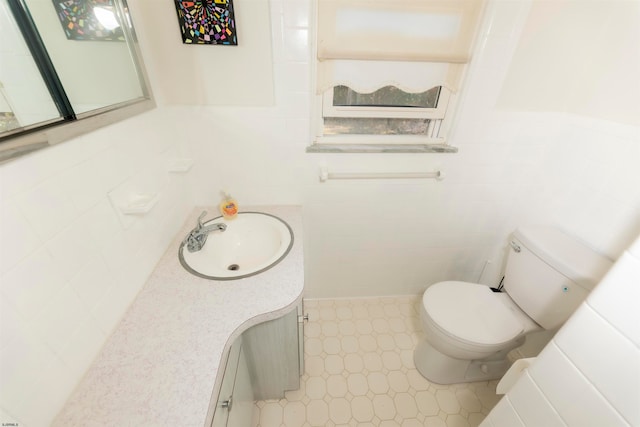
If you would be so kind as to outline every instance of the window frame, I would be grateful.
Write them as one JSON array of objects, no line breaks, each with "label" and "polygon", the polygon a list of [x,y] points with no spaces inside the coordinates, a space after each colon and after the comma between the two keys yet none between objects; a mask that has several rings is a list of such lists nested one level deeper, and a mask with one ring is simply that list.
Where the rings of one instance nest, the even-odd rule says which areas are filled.
[{"label": "window frame", "polygon": [[[373,152],[383,151],[420,152],[457,152],[457,148],[447,145],[446,134],[454,115],[450,112],[454,109],[456,95],[442,85],[437,108],[400,107],[333,106],[333,86],[321,95],[316,95],[317,105],[315,115],[316,130],[312,144],[307,148],[307,152]],[[401,118],[430,119],[428,132],[424,135],[406,134],[385,135],[381,134],[324,134],[324,117],[369,118]]]},{"label": "window frame", "polygon": [[[406,32],[391,41],[378,39],[375,27],[359,26],[357,31],[346,25],[341,13],[358,9],[385,13],[387,5],[383,0],[313,0],[312,16],[315,27],[312,40],[313,54],[312,80],[315,88],[313,97],[311,143],[305,150],[310,153],[347,153],[370,152],[436,153],[457,152],[457,148],[449,145],[449,137],[456,119],[458,104],[482,23],[487,0],[402,0],[394,5],[399,13],[459,16],[460,24],[456,33],[439,34]],[[402,107],[377,107],[333,106],[333,87],[343,85],[356,90],[355,85],[371,90],[388,85],[395,81],[395,87],[418,91],[429,84],[442,87],[439,103],[436,108],[417,112],[415,107],[401,112]],[[405,118],[430,119],[429,127],[425,135],[393,134],[324,134],[324,117]],[[426,69],[415,67],[415,72],[380,68],[380,63],[421,63]],[[361,68],[349,69],[356,60],[363,63]],[[367,73],[367,63],[373,64],[374,74]],[[376,81],[378,77],[387,84],[378,86]],[[447,65],[446,70],[442,70],[441,65]]]}]

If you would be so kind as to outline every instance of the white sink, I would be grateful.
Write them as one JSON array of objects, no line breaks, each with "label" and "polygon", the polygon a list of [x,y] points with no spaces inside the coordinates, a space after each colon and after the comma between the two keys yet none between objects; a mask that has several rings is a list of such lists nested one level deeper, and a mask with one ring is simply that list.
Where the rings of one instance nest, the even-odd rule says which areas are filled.
[{"label": "white sink", "polygon": [[229,220],[219,217],[206,222],[204,226],[216,223],[222,223],[226,225],[226,231],[212,231],[208,236],[206,242],[200,251],[192,252],[187,251],[184,243],[180,246],[179,253],[180,262],[185,269],[196,276],[217,280],[230,280],[239,279],[257,274],[265,271],[272,267],[285,258],[293,244],[293,234],[289,226],[282,220],[269,214],[254,212],[243,212],[238,214],[236,218]]}]

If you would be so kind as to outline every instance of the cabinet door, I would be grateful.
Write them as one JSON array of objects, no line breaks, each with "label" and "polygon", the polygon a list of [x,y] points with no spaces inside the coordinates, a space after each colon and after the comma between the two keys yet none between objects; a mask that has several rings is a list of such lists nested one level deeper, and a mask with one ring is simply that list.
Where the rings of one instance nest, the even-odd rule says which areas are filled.
[{"label": "cabinet door", "polygon": [[254,326],[243,333],[243,342],[245,346],[246,355],[253,386],[254,396],[257,400],[276,399],[283,399],[285,391],[298,389],[300,379],[298,325],[298,312],[296,308],[281,318],[268,321]]},{"label": "cabinet door", "polygon": [[229,416],[230,404],[233,405],[233,392],[235,380],[240,354],[242,344],[241,340],[237,340],[230,348],[219,395],[212,423],[212,427],[226,427],[228,418]]},{"label": "cabinet door", "polygon": [[233,393],[233,403],[228,414],[227,427],[250,427],[252,422],[254,406],[254,400],[252,386],[248,368],[243,347],[241,347],[238,362]]}]

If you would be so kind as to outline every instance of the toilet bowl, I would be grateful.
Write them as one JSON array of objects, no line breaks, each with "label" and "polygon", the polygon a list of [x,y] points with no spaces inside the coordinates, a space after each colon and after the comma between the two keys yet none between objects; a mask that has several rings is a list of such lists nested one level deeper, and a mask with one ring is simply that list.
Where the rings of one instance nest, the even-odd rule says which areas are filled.
[{"label": "toilet bowl", "polygon": [[510,366],[506,356],[509,351],[523,344],[526,334],[542,328],[534,322],[504,293],[495,293],[487,286],[474,283],[455,281],[438,282],[426,290],[420,306],[420,319],[425,336],[425,340],[419,344],[414,355],[415,366],[421,374],[432,381],[442,384],[477,381],[501,377]]},{"label": "toilet bowl", "polygon": [[524,333],[540,328],[516,306],[507,306],[510,300],[506,294],[492,292],[488,286],[465,282],[448,281],[438,283],[428,288],[423,297],[421,307],[421,319],[423,330],[432,346],[448,355],[460,359],[473,359],[486,358],[499,351],[517,346],[522,340]]},{"label": "toilet bowl", "polygon": [[494,292],[490,287],[480,284],[457,281],[444,281],[432,285],[424,292],[420,307],[420,318],[425,337],[414,350],[414,362],[419,372],[429,380],[442,384],[487,380],[501,377],[511,365],[506,356],[509,351],[523,344],[527,334],[535,331],[555,329],[564,322],[584,299],[591,289],[611,266],[612,262],[561,231],[551,227],[537,227],[516,230],[510,243],[511,249],[508,256],[502,292]]}]

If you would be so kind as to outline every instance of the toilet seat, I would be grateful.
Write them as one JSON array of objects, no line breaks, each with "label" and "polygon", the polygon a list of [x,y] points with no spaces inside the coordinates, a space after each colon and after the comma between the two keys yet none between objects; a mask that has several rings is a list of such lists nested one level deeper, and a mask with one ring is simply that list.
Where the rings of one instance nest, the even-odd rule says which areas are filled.
[{"label": "toilet seat", "polygon": [[523,333],[524,327],[518,316],[499,300],[504,296],[494,292],[487,286],[467,282],[451,281],[435,283],[427,289],[423,296],[423,314],[427,315],[431,324],[441,332],[455,341],[474,347],[497,347],[514,340]]}]

